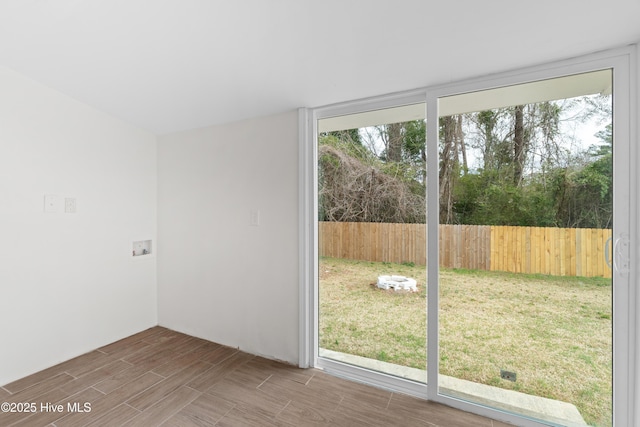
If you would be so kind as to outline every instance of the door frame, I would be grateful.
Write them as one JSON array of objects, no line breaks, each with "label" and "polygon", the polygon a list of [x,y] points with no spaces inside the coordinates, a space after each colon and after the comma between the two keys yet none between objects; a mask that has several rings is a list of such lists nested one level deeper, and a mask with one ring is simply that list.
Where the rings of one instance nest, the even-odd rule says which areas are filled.
[{"label": "door frame", "polygon": [[[300,303],[299,366],[304,367],[316,367],[338,376],[438,402],[473,413],[524,426],[543,426],[547,424],[439,394],[438,389],[438,364],[430,363],[427,368],[427,384],[421,384],[319,357],[318,352],[318,306],[317,133],[317,123],[319,119],[427,101],[427,170],[438,171],[437,127],[428,124],[437,122],[437,101],[440,97],[558,77],[609,68],[613,68],[614,150],[614,239],[626,234],[631,240],[627,246],[629,263],[627,274],[614,272],[613,361],[613,425],[632,425],[636,419],[634,404],[636,400],[636,325],[637,289],[637,267],[638,252],[636,237],[638,232],[637,215],[638,191],[636,166],[640,160],[637,147],[637,94],[636,45],[519,70],[399,93],[308,109],[299,109],[299,184]],[[438,360],[438,209],[427,210],[428,257],[427,360]],[[427,206],[438,206],[438,181],[436,172],[434,178],[427,178]]]}]

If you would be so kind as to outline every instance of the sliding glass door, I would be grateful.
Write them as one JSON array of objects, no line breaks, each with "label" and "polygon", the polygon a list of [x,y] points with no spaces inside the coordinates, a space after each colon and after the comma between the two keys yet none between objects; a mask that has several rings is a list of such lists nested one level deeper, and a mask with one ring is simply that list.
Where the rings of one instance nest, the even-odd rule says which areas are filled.
[{"label": "sliding glass door", "polygon": [[637,189],[631,178],[632,143],[629,52],[621,52],[506,75],[314,110],[309,126],[314,140],[311,214],[313,220],[311,262],[314,291],[310,297],[313,365],[335,374],[420,397],[518,425],[599,426],[626,425],[633,419],[631,370],[634,327],[630,314],[636,291],[630,287],[632,268],[631,222]]},{"label": "sliding glass door", "polygon": [[428,106],[430,127],[428,154],[437,154],[426,170],[438,171],[438,185],[432,184],[429,204],[438,208],[429,211],[429,234],[439,236],[429,241],[429,321],[430,359],[439,361],[429,369],[429,398],[524,425],[599,426],[626,425],[628,378],[623,372],[629,361],[627,350],[629,313],[629,188],[628,77],[625,66],[606,66],[604,62],[567,68],[563,74],[539,72],[489,83],[464,85],[430,92]]},{"label": "sliding glass door", "polygon": [[426,384],[426,230],[425,107],[423,103],[377,109],[318,120],[317,154],[318,186],[318,340],[319,356],[331,361],[378,372],[417,383]]},{"label": "sliding glass door", "polygon": [[439,203],[441,257],[439,264],[439,393],[559,425],[612,425],[612,269],[605,256],[610,249],[613,221],[613,186],[611,69],[441,98],[439,124]]}]

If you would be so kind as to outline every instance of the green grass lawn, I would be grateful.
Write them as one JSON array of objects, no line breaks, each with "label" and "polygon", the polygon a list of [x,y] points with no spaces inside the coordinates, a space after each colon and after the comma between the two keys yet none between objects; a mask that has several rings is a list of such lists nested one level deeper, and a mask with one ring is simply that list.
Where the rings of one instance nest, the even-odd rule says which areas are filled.
[{"label": "green grass lawn", "polygon": [[[565,277],[444,269],[440,273],[440,373],[445,375],[530,394],[572,403],[578,408],[587,424],[610,427],[612,407],[611,393],[612,300],[610,279]],[[420,266],[324,258],[320,262],[320,347],[420,369],[426,369],[426,269]],[[377,275],[396,274],[415,278],[418,282],[418,293],[386,291],[376,287]],[[516,372],[518,381],[512,382],[500,378],[500,369]]]}]

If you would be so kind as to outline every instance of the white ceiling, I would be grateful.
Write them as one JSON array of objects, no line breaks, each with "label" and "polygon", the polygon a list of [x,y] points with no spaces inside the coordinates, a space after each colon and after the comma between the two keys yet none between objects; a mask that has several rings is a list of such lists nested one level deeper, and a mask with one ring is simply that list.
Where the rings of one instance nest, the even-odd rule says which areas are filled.
[{"label": "white ceiling", "polygon": [[640,0],[543,0],[520,2],[509,0],[443,0],[439,2],[423,0],[0,0],[0,64],[158,135],[290,110],[302,106],[317,106],[447,82],[565,58],[640,41]]}]

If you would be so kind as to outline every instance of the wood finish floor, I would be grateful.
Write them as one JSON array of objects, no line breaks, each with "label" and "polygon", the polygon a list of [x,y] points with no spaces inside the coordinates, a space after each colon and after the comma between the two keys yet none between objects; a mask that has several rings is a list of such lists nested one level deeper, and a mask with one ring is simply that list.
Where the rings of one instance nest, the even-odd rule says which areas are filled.
[{"label": "wood finish floor", "polygon": [[322,425],[345,426],[408,426],[477,427],[508,426],[502,423],[433,403],[336,378],[315,369],[301,369],[248,354],[234,349],[159,327],[155,327],[1,387],[0,402],[9,402],[13,409],[21,409],[20,404],[35,404],[34,413],[0,412],[0,426],[54,426],[58,427],[89,426],[305,426]]}]

